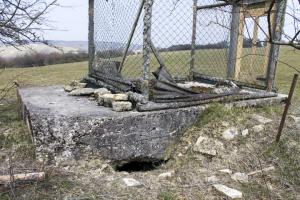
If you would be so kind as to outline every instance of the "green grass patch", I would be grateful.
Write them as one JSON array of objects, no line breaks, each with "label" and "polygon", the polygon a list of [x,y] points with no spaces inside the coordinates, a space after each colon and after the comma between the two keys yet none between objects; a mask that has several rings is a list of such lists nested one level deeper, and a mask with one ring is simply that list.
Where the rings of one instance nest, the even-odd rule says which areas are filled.
[{"label": "green grass patch", "polygon": [[2,148],[9,149],[14,148],[15,151],[18,156],[18,158],[33,158],[34,156],[34,148],[32,142],[31,136],[28,130],[28,129],[20,118],[18,114],[18,107],[15,102],[10,104],[5,104],[1,106],[0,107],[0,143],[0,147]]},{"label": "green grass patch", "polygon": [[201,127],[207,124],[212,121],[225,121],[229,119],[232,120],[237,119],[239,114],[238,112],[236,113],[234,109],[230,109],[221,104],[213,104],[209,106],[209,108],[204,111],[199,120],[196,124],[197,127]]},{"label": "green grass patch", "polygon": [[300,188],[300,156],[299,158],[300,152],[300,139],[297,139],[293,142],[290,140],[283,139],[279,144],[275,144],[271,146],[265,154],[265,156],[269,157],[270,159],[275,160],[279,163],[276,164],[279,165],[277,172],[280,177],[287,182],[292,185],[296,185]]},{"label": "green grass patch", "polygon": [[164,191],[166,192],[162,192],[158,195],[158,199],[161,200],[177,200],[178,198],[177,194],[175,194],[169,191]]}]

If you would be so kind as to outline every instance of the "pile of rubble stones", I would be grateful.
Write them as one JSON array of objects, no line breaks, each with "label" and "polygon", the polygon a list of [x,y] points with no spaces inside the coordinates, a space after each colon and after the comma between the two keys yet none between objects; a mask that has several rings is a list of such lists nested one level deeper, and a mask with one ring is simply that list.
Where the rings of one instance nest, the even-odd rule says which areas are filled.
[{"label": "pile of rubble stones", "polygon": [[72,81],[71,83],[65,86],[64,85],[64,90],[71,96],[89,96],[93,98],[97,101],[99,106],[110,107],[113,111],[120,112],[130,111],[134,109],[134,106],[138,103],[146,103],[146,99],[141,95],[136,93],[131,92],[114,94],[106,88],[98,88],[96,89],[92,88],[88,88],[86,83],[84,83],[77,81]]}]

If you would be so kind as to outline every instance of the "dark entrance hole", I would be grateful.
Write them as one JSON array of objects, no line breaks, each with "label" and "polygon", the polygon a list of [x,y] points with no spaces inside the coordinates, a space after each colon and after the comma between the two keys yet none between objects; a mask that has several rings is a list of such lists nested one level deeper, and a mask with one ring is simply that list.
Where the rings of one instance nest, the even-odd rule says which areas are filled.
[{"label": "dark entrance hole", "polygon": [[122,165],[116,166],[116,170],[119,171],[125,171],[130,173],[131,172],[142,172],[154,170],[156,169],[166,162],[167,161],[163,161],[147,162],[134,161]]}]

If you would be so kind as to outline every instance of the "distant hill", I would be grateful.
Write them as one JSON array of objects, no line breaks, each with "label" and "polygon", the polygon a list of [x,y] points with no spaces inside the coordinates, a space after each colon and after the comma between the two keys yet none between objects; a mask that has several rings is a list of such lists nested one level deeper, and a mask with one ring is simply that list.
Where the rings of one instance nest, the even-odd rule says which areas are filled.
[{"label": "distant hill", "polygon": [[[16,48],[9,46],[10,47],[0,45],[0,57],[2,58],[9,59],[29,54],[40,53],[46,54],[55,53],[78,53],[82,52],[87,53],[88,51],[88,41],[71,41],[55,40],[51,40],[47,42],[49,42],[50,46],[41,43],[37,43],[20,46]],[[106,49],[107,47],[115,49],[125,48],[125,44],[115,42],[111,43],[105,42],[97,42],[96,46],[98,50]],[[130,50],[137,50],[142,49],[142,45],[134,45],[136,44],[132,45]]]},{"label": "distant hill", "polygon": [[[48,41],[55,46],[64,47],[75,48],[80,50],[81,51],[87,52],[88,50],[88,41],[67,41],[57,40]],[[101,42],[96,42],[96,48],[99,50],[107,50],[108,47],[114,49],[116,49],[125,48],[126,44],[125,43],[113,42],[109,42],[99,41]],[[130,50],[137,50],[142,49],[142,45],[132,44]]]},{"label": "distant hill", "polygon": [[59,47],[65,47],[77,49],[80,51],[87,52],[88,50],[88,41],[70,41],[56,40],[52,40],[48,42],[51,44]]}]

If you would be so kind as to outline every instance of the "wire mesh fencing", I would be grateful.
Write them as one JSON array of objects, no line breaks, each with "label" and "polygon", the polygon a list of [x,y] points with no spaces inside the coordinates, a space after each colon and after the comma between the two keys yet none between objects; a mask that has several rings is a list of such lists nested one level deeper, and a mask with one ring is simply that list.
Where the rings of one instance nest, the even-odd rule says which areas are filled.
[{"label": "wire mesh fencing", "polygon": [[[218,77],[226,78],[227,74],[227,67],[229,56],[230,32],[231,18],[231,14],[232,6],[230,5],[217,7],[199,9],[197,13],[197,21],[196,28],[197,32],[196,37],[196,55],[195,70],[201,74]],[[217,4],[218,1],[212,0],[207,0],[203,2],[197,4],[200,6],[205,6]]]},{"label": "wire mesh fencing", "polygon": [[[154,1],[149,17],[151,34],[145,32],[145,0],[108,0],[106,1],[95,1],[94,38],[95,47],[94,68],[96,68],[104,62],[117,62],[121,69],[122,75],[127,78],[140,78],[144,75],[145,52],[146,44],[151,46],[150,56],[150,72],[154,71],[163,64],[176,79],[189,79],[192,72],[214,77],[227,78],[253,85],[265,86],[267,69],[269,58],[270,46],[266,41],[268,37],[268,23],[266,15],[267,6],[240,5],[241,9],[238,30],[232,29],[234,11],[233,6],[217,0],[180,0]],[[230,55],[236,50],[235,61],[235,73],[232,78],[228,74]],[[232,46],[232,35],[234,31],[239,31],[236,46]]]}]

